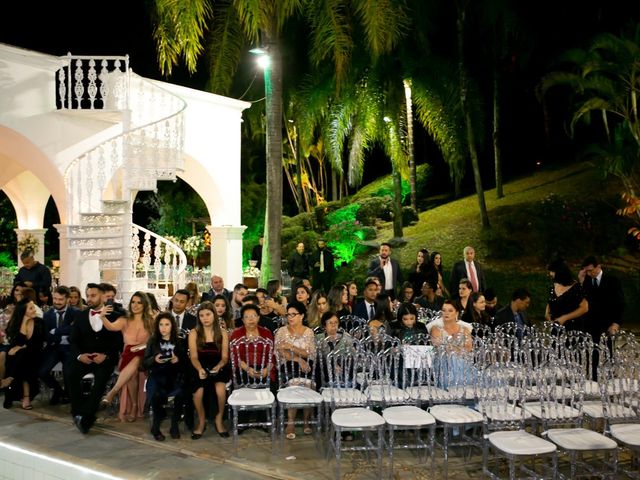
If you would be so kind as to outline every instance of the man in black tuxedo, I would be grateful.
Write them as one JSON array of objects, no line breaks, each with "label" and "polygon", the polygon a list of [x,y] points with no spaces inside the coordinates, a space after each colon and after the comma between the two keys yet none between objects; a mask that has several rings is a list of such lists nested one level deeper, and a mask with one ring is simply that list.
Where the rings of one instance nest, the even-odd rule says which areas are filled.
[{"label": "man in black tuxedo", "polygon": [[319,239],[317,242],[317,250],[314,251],[311,256],[310,263],[313,269],[312,276],[314,290],[322,289],[327,294],[333,285],[333,280],[335,272],[334,257],[331,251],[326,247],[326,243],[324,239]]},{"label": "man in black tuxedo", "polygon": [[223,278],[219,275],[214,274],[211,278],[211,289],[207,292],[203,293],[201,300],[201,302],[208,301],[212,301],[215,296],[219,294],[224,295],[231,302],[231,292],[224,287],[224,282]]},{"label": "man in black tuxedo", "polygon": [[498,310],[494,318],[493,323],[493,327],[510,323],[514,323],[522,329],[526,326],[530,327],[531,323],[526,314],[526,311],[530,304],[531,295],[526,288],[518,288],[513,292],[510,304]]},{"label": "man in black tuxedo", "polygon": [[459,261],[454,264],[452,269],[450,281],[450,288],[449,290],[454,297],[458,299],[458,287],[461,279],[465,278],[471,281],[473,292],[484,292],[486,285],[484,270],[480,264],[475,261],[475,249],[470,246],[466,246],[463,250],[464,260]]},{"label": "man in black tuxedo", "polygon": [[365,284],[363,294],[363,298],[356,302],[354,306],[353,315],[368,321],[374,319],[376,312],[376,300],[378,292],[378,285],[374,279],[368,279]]},{"label": "man in black tuxedo", "polygon": [[403,280],[399,265],[396,260],[391,258],[392,251],[390,243],[381,243],[379,254],[370,262],[367,274],[367,276],[375,276],[380,280],[382,292],[387,293],[393,299],[395,299],[398,286]]},{"label": "man in black tuxedo", "polygon": [[188,331],[196,327],[196,317],[185,310],[190,297],[189,291],[185,289],[181,289],[176,291],[171,301],[171,312],[176,322],[178,330],[182,330],[188,334]]},{"label": "man in black tuxedo", "polygon": [[[91,283],[87,285],[86,296],[88,308],[78,314],[72,328],[70,340],[72,356],[69,366],[69,390],[71,398],[71,412],[75,426],[83,433],[87,433],[94,423],[101,398],[104,394],[108,380],[113,372],[118,359],[118,341],[121,337],[121,332],[109,332],[102,324],[101,314],[106,308],[103,303],[103,296],[104,292],[99,284]],[[88,373],[94,373],[94,381],[88,399],[82,399],[82,378]]]},{"label": "man in black tuxedo", "polygon": [[582,287],[589,305],[587,321],[588,329],[593,338],[594,342],[598,343],[602,334],[606,333],[612,335],[619,331],[622,321],[625,304],[624,294],[620,280],[615,275],[605,272],[595,256],[589,256],[582,263],[582,269],[578,277],[582,282]]},{"label": "man in black tuxedo", "polygon": [[[70,290],[64,286],[59,286],[54,291],[52,297],[53,308],[49,309],[44,315],[43,319],[45,327],[47,342],[44,352],[43,359],[39,372],[39,377],[53,392],[49,402],[51,406],[60,403],[68,403],[67,393],[68,389],[68,365],[72,357],[69,338],[74,320],[78,311],[68,305]],[[61,362],[65,389],[62,388],[51,372],[57,362]]]}]

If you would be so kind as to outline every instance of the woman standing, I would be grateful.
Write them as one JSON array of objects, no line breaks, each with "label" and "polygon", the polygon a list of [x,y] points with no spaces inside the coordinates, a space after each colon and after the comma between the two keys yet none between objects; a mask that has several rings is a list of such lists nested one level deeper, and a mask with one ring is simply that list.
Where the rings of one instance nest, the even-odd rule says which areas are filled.
[{"label": "woman standing", "polygon": [[9,341],[9,349],[6,355],[6,376],[0,384],[0,388],[6,388],[4,403],[4,408],[10,408],[14,400],[22,399],[22,409],[28,410],[32,409],[31,400],[37,395],[39,386],[38,377],[38,371],[43,350],[43,343],[45,338],[42,320],[37,317],[37,311],[35,303],[31,300],[26,298],[17,302],[8,325],[6,334]]},{"label": "woman standing", "polygon": [[[304,318],[306,314],[306,308],[301,302],[293,301],[287,307],[287,314],[288,324],[277,331],[275,337],[275,347],[278,351],[281,358],[289,362],[293,361],[297,363],[297,367],[309,378],[309,373],[312,366],[308,360],[315,358],[316,349],[315,338],[312,330],[303,324]],[[286,439],[295,439],[295,420],[297,409],[288,409],[288,420],[286,430]],[[310,409],[304,409],[304,426],[303,431],[305,435],[310,435],[312,431],[308,423],[309,418],[311,413]]]},{"label": "woman standing", "polygon": [[549,292],[548,302],[545,313],[545,319],[563,325],[567,331],[574,330],[584,330],[583,317],[588,311],[589,307],[582,288],[579,283],[575,281],[568,265],[564,261],[558,260],[548,266],[549,275],[553,280],[553,284]]},{"label": "woman standing", "polygon": [[215,417],[215,425],[217,433],[222,437],[230,437],[223,423],[223,417],[226,400],[226,384],[230,378],[230,372],[228,364],[229,356],[229,342],[226,330],[222,329],[213,304],[209,300],[200,304],[197,311],[198,321],[196,328],[190,331],[188,340],[190,360],[193,367],[193,377],[191,383],[193,390],[193,403],[198,416],[198,426],[193,430],[191,438],[195,440],[201,438],[206,428],[205,411],[203,401],[204,389],[213,387],[217,400],[217,411]]},{"label": "woman standing", "polygon": [[438,285],[435,289],[437,295],[447,298],[451,297],[444,284],[443,275],[443,263],[441,253],[434,251],[431,255],[431,263],[433,266],[437,273],[437,283],[432,283],[432,285]]},{"label": "woman standing", "polygon": [[120,392],[120,402],[119,417],[121,421],[135,422],[136,417],[143,417],[145,397],[142,387],[146,379],[146,375],[140,371],[144,354],[144,350],[153,330],[153,319],[149,300],[144,292],[135,292],[130,299],[127,316],[120,317],[112,323],[106,316],[114,310],[112,305],[104,305],[100,314],[104,327],[110,331],[121,331],[124,342],[124,348],[121,358],[119,368],[120,373],[116,384],[101,401],[102,405],[109,405],[117,393]]},{"label": "woman standing", "polygon": [[422,248],[417,252],[416,261],[412,266],[407,278],[413,287],[413,292],[420,292],[422,286],[425,281],[435,280],[437,274],[435,269],[432,264],[429,253],[426,249]]},{"label": "woman standing", "polygon": [[170,396],[174,397],[174,405],[171,423],[170,434],[173,439],[180,439],[180,434],[178,424],[182,412],[183,398],[183,365],[187,358],[183,347],[183,343],[178,340],[177,326],[172,314],[168,312],[158,314],[153,334],[147,345],[143,364],[149,373],[149,382],[153,382],[154,387],[150,403],[153,413],[153,420],[151,428],[151,433],[156,441],[164,441],[165,437],[160,430],[160,424],[165,415],[164,405]]}]

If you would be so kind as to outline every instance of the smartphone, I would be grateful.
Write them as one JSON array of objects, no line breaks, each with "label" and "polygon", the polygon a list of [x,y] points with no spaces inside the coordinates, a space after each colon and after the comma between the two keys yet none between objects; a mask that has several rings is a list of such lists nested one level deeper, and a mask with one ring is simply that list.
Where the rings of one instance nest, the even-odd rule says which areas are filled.
[{"label": "smartphone", "polygon": [[105,303],[105,305],[109,306],[113,306],[114,302],[114,300],[112,299],[108,299]]}]

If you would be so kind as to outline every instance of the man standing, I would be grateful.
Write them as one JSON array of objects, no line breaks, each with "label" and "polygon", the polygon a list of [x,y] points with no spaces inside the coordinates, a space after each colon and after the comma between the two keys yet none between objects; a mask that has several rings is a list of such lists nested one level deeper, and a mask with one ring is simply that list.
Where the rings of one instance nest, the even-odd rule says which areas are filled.
[{"label": "man standing", "polygon": [[392,299],[396,299],[396,292],[398,284],[402,284],[403,278],[397,260],[391,258],[392,249],[390,244],[385,242],[381,244],[378,256],[373,259],[370,264],[368,269],[367,276],[375,276],[380,280],[382,292],[389,294]]},{"label": "man standing", "polygon": [[215,296],[219,294],[226,296],[230,301],[231,297],[231,293],[224,287],[224,280],[220,275],[214,274],[211,278],[211,289],[207,292],[203,293],[201,300],[201,302],[208,301],[212,301]]},{"label": "man standing", "polygon": [[[525,326],[528,327],[532,324],[525,314],[530,304],[530,294],[528,290],[524,288],[518,288],[513,292],[510,304],[497,311],[493,323],[494,327],[508,323],[514,323],[518,326],[518,330],[522,332]],[[521,338],[522,334],[518,336]]]},{"label": "man standing", "polygon": [[251,256],[251,260],[256,261],[256,267],[261,270],[262,256],[262,250],[264,241],[264,237],[261,236],[259,239],[259,244],[254,246],[252,250]]},{"label": "man standing", "polygon": [[[111,307],[105,307],[103,303],[103,292],[101,286],[91,282],[87,285],[86,296],[88,309],[78,313],[72,328],[70,340],[72,356],[69,366],[69,390],[71,398],[71,412],[75,426],[83,433],[87,433],[95,422],[100,400],[105,391],[106,385],[115,367],[118,357],[118,352],[117,348],[119,332],[111,332],[104,328],[101,317],[103,310],[111,310]],[[94,381],[88,398],[82,399],[82,378],[88,373],[94,373]]]},{"label": "man standing", "polygon": [[21,282],[35,290],[36,294],[40,292],[50,292],[52,282],[51,271],[44,265],[35,260],[33,252],[29,250],[26,250],[19,255],[23,265],[19,270],[13,281],[14,286]]},{"label": "man standing", "polygon": [[[76,314],[78,311],[68,305],[69,289],[63,285],[55,289],[52,296],[53,307],[46,312],[43,318],[47,339],[47,344],[44,351],[43,359],[39,372],[39,377],[53,392],[49,402],[50,405],[56,405],[60,403],[68,403],[67,395],[68,387],[68,364],[72,358],[69,338]],[[61,387],[51,372],[54,367],[59,361],[62,365],[63,378],[65,389]]]},{"label": "man standing", "polygon": [[463,250],[464,260],[459,261],[454,264],[452,269],[450,283],[450,292],[457,297],[457,295],[458,287],[461,279],[466,278],[471,282],[473,292],[484,292],[486,285],[484,271],[481,265],[475,261],[475,252],[474,248],[470,246],[466,246]]},{"label": "man standing", "polygon": [[326,243],[324,239],[319,239],[317,243],[317,250],[312,254],[311,263],[313,266],[313,286],[315,290],[321,289],[326,293],[328,293],[333,284],[333,280],[335,272],[334,257],[331,251],[326,248]]},{"label": "man standing", "polygon": [[589,305],[589,309],[587,322],[588,330],[592,335],[594,342],[598,343],[602,334],[606,333],[612,335],[619,331],[625,306],[624,294],[621,283],[616,276],[603,270],[596,256],[589,256],[582,263],[582,269],[578,278],[582,280],[582,287]]},{"label": "man standing", "polygon": [[292,279],[291,285],[293,291],[297,285],[305,279],[309,279],[309,262],[307,254],[305,252],[305,247],[304,243],[300,242],[297,245],[295,250],[288,260],[288,271]]}]

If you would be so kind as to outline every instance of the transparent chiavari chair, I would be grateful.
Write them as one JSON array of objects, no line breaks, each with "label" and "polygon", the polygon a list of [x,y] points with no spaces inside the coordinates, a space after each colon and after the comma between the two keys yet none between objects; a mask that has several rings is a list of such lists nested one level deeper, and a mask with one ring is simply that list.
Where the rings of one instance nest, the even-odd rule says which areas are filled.
[{"label": "transparent chiavari chair", "polygon": [[630,452],[631,456],[628,464],[621,464],[620,467],[625,474],[632,478],[640,478],[640,410],[639,406],[640,394],[637,388],[633,388],[633,379],[638,380],[640,376],[640,367],[637,363],[625,365],[614,361],[607,361],[601,365],[601,379],[603,410],[605,422],[605,435],[612,437],[626,450]]},{"label": "transparent chiavari chair", "polygon": [[[537,471],[535,460],[542,456],[551,456],[551,475],[546,471],[541,478],[551,478],[556,470],[557,460],[555,444],[530,433],[525,430],[525,423],[532,415],[519,406],[524,400],[526,371],[523,367],[498,362],[486,367],[482,373],[481,382],[482,387],[479,391],[477,408],[483,413],[483,472],[491,478],[500,478],[495,467],[492,471],[489,461],[489,452],[495,461],[491,463],[498,467],[500,458],[507,460],[510,479],[515,479],[517,467],[530,478],[540,478],[541,473]],[[525,464],[528,460],[532,461],[530,468]]]},{"label": "transparent chiavari chair", "polygon": [[[271,376],[274,355],[273,342],[269,339],[261,337],[251,338],[243,337],[230,343],[230,352],[232,364],[232,370],[233,390],[228,399],[232,412],[232,427],[234,451],[237,453],[238,427],[270,427],[272,449],[275,443],[276,425],[276,400],[270,389]],[[264,409],[267,413],[267,421],[239,424],[238,417],[238,411],[258,411]]]},{"label": "transparent chiavari chair", "polygon": [[[536,386],[540,397],[538,402],[525,402],[524,408],[541,423],[543,436],[554,443],[568,456],[569,466],[569,473],[568,478],[575,479],[579,468],[587,472],[591,475],[615,475],[617,467],[617,446],[616,442],[597,432],[583,428],[583,413],[582,398],[584,375],[576,369],[568,368],[552,368],[544,370],[537,370]],[[596,462],[596,454],[603,454],[605,457],[602,462]],[[591,462],[585,461],[584,453],[591,453]],[[560,477],[567,477],[559,472]]]},{"label": "transparent chiavari chair", "polygon": [[366,326],[367,322],[366,320],[362,318],[355,315],[347,315],[340,317],[340,327],[346,331],[350,331],[354,329],[359,327]]}]

